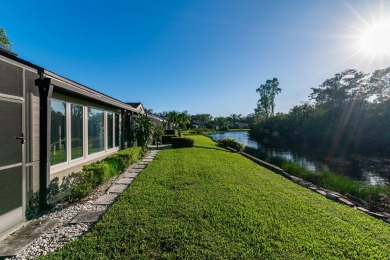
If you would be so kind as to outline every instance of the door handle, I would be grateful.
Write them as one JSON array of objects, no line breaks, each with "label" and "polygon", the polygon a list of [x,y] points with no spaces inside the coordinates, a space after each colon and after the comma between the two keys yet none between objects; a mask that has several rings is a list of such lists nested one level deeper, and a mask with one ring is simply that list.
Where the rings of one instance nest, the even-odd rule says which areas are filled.
[{"label": "door handle", "polygon": [[25,141],[23,133],[21,133],[21,136],[17,137],[14,138],[17,139],[21,140],[21,144],[24,144],[25,142]]}]

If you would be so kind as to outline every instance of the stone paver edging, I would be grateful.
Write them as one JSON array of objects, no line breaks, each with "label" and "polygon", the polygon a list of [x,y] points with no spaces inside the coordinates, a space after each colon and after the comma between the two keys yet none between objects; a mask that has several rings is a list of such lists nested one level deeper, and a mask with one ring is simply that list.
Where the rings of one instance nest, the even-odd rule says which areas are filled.
[{"label": "stone paver edging", "polygon": [[[97,188],[92,195],[79,202],[71,204],[66,202],[57,204],[51,211],[35,220],[28,223],[22,228],[8,236],[0,242],[0,248],[8,248],[10,243],[15,245],[14,250],[3,250],[5,254],[0,254],[0,259],[7,257],[12,257],[9,259],[34,259],[40,256],[57,250],[67,243],[88,232],[120,195],[130,184],[137,176],[157,154],[160,150],[151,150],[146,156],[130,166],[120,175]],[[32,241],[25,239],[26,233],[32,233],[28,230],[41,230],[42,228],[37,229],[35,223],[46,223],[50,223],[49,228],[42,232],[37,234]],[[121,192],[109,193],[111,187],[120,187],[124,188]],[[146,158],[151,159],[147,161],[141,161]],[[20,243],[25,240],[27,243]]]}]

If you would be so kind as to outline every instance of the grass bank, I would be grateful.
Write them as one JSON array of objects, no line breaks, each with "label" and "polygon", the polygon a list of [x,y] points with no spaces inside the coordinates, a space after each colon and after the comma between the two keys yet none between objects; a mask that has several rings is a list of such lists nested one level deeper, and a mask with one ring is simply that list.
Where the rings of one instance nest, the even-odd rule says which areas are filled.
[{"label": "grass bank", "polygon": [[46,255],[44,259],[80,258],[85,259],[140,259],[160,258],[223,259],[306,259],[310,258],[331,259],[390,259],[390,225],[353,209],[331,201],[298,185],[258,165],[238,154],[228,152],[218,147],[210,139],[203,136],[193,136],[196,147],[161,151],[156,158],[137,178],[108,211],[90,233],[68,244],[57,253]]},{"label": "grass bank", "polygon": [[390,208],[388,205],[390,197],[390,186],[384,185],[370,185],[356,181],[346,176],[330,171],[312,171],[298,164],[279,156],[270,157],[257,149],[245,147],[245,152],[260,159],[268,162],[282,168],[282,169],[291,174],[313,183],[321,187],[338,192],[345,195],[350,194],[364,200],[367,200],[374,210],[384,211],[388,211]]}]

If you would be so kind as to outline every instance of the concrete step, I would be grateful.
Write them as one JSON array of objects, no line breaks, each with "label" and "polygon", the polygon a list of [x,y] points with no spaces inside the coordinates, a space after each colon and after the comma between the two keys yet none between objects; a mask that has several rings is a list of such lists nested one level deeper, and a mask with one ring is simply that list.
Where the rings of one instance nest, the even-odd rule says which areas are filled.
[{"label": "concrete step", "polygon": [[4,240],[0,242],[0,259],[3,259],[9,257],[15,256],[24,250],[28,246],[33,242],[52,228],[58,223],[58,220],[50,219],[46,219],[42,220],[36,220],[29,223],[28,224],[9,236]]},{"label": "concrete step", "polygon": [[94,205],[110,205],[114,203],[118,196],[118,194],[106,194],[101,196],[92,203]]},{"label": "concrete step", "polygon": [[121,184],[114,184],[114,186],[113,184],[107,192],[108,193],[119,193],[119,194],[123,192],[128,186],[129,185]]},{"label": "concrete step", "polygon": [[92,223],[97,222],[106,211],[105,209],[102,209],[98,210],[85,210],[81,211],[69,222],[70,224],[85,223]]}]

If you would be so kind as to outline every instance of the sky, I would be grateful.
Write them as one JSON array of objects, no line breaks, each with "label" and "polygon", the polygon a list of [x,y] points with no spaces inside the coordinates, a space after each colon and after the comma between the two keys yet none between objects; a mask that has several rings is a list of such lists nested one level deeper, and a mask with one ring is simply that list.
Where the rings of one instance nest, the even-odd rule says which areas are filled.
[{"label": "sky", "polygon": [[[157,112],[176,110],[181,111],[187,110],[191,114],[207,113],[213,116],[245,115],[253,113],[259,97],[255,90],[268,79],[278,78],[282,91],[276,98],[276,112],[287,112],[294,106],[308,100],[311,88],[316,87],[335,74],[346,69],[354,69],[370,72],[390,66],[390,53],[372,53],[378,47],[371,47],[371,53],[361,47],[362,38],[368,29],[390,16],[390,1],[295,0],[230,0],[132,1],[120,0],[104,1],[98,0],[60,1],[12,0],[1,3],[0,27],[6,30],[7,35],[19,57],[65,77],[80,83],[124,102],[142,102],[145,107]],[[378,34],[390,35],[390,26],[385,26]]]}]

